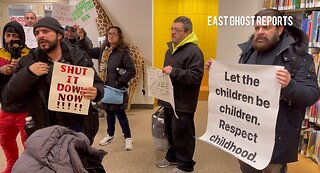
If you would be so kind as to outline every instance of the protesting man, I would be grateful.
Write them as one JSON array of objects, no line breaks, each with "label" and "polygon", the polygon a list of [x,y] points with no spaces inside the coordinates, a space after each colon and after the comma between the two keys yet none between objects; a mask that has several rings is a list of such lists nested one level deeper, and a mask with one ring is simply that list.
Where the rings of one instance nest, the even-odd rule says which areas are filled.
[{"label": "protesting man", "polygon": [[[287,170],[287,163],[293,162],[297,161],[299,140],[302,122],[304,118],[306,109],[317,101],[320,95],[314,64],[312,56],[307,53],[308,38],[301,30],[294,25],[290,26],[285,26],[281,21],[275,22],[279,25],[275,25],[270,22],[263,21],[258,23],[256,20],[254,33],[248,41],[239,45],[242,52],[239,63],[246,64],[277,65],[286,67],[276,72],[276,77],[281,86],[280,102],[276,126],[275,143],[271,161],[267,167],[262,170],[258,170],[245,163],[240,160],[240,168],[243,173],[285,173]],[[283,19],[281,12],[273,9],[265,9],[260,11],[255,15],[255,19],[265,17],[274,17],[274,19]],[[206,62],[206,68],[210,67],[211,61]]]},{"label": "protesting man", "polygon": [[[54,76],[52,76],[53,66],[54,62],[58,62],[68,64],[93,68],[93,64],[90,57],[83,51],[75,48],[61,41],[64,35],[64,30],[56,19],[49,17],[44,17],[37,22],[34,26],[34,33],[39,47],[30,52],[28,56],[18,63],[17,68],[17,72],[11,79],[8,84],[7,88],[8,101],[13,102],[19,100],[24,100],[29,103],[28,113],[36,122],[37,129],[54,125],[61,125],[78,132],[82,131],[87,132],[85,118],[81,115],[48,110],[49,94],[51,81]],[[83,87],[80,92],[84,98],[94,101],[99,101],[103,95],[103,83],[95,72],[93,87]],[[89,125],[88,128],[99,128],[96,126],[94,127]],[[84,116],[87,118],[96,118],[91,116]],[[90,136],[92,141],[93,140],[92,136]]]},{"label": "protesting man", "polygon": [[174,112],[170,104],[159,99],[159,105],[164,106],[164,109],[166,129],[170,146],[164,159],[156,163],[156,166],[162,168],[167,167],[173,164],[177,164],[177,167],[170,171],[175,173],[184,172],[193,172],[195,163],[193,160],[192,161],[195,148],[195,137],[194,114],[197,106],[198,98],[201,82],[203,76],[204,60],[203,55],[198,45],[198,39],[192,29],[192,24],[190,19],[184,16],[180,16],[174,20],[171,30],[171,42],[167,43],[169,48],[165,55],[165,59],[163,73],[169,75],[173,84],[175,107],[178,118],[175,117]]}]

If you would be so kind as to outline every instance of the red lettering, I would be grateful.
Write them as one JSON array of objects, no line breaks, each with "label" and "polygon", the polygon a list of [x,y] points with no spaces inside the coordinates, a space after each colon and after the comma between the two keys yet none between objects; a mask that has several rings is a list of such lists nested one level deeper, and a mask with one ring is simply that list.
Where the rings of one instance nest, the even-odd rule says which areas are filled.
[{"label": "red lettering", "polygon": [[77,82],[79,78],[80,77],[74,77],[75,81],[74,79],[74,84],[77,84]]},{"label": "red lettering", "polygon": [[72,76],[68,76],[68,78],[67,83],[71,83],[71,80]]},{"label": "red lettering", "polygon": [[66,72],[66,65],[61,65],[61,72]]},{"label": "red lettering", "polygon": [[66,101],[65,100],[65,94],[59,93],[58,100]]},{"label": "red lettering", "polygon": [[79,95],[75,95],[74,99],[75,97],[75,102],[79,102],[80,103],[83,97],[84,96]]},{"label": "red lettering", "polygon": [[60,83],[58,83],[57,88],[58,91],[60,91],[64,90],[64,85]]}]

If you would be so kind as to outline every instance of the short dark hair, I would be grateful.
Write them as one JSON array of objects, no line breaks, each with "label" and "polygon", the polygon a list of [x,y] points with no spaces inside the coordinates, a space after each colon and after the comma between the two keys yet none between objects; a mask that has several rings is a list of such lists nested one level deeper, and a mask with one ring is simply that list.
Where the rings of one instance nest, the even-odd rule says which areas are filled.
[{"label": "short dark hair", "polygon": [[188,17],[184,16],[181,16],[177,17],[174,21],[174,23],[183,23],[184,27],[184,31],[192,31],[192,23],[190,19]]},{"label": "short dark hair", "polygon": [[113,30],[113,28],[117,30],[118,35],[119,39],[117,45],[119,47],[119,51],[123,51],[123,50],[128,48],[128,46],[126,42],[124,40],[123,34],[121,29],[119,28],[121,27],[115,26],[110,26],[112,27],[108,28],[107,32],[106,39],[103,44],[102,47],[104,50],[106,46],[107,47],[110,47],[110,43],[108,41],[108,33],[112,28]]}]

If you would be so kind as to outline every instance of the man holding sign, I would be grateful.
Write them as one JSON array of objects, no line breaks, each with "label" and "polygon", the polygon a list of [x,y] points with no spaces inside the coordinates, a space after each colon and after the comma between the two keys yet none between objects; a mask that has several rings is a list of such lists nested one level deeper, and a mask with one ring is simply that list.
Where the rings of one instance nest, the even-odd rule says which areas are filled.
[{"label": "man holding sign", "polygon": [[170,103],[159,100],[159,105],[164,106],[164,109],[166,129],[170,146],[164,159],[156,163],[156,166],[162,168],[167,167],[173,164],[177,164],[177,167],[172,170],[172,172],[193,172],[195,163],[193,160],[193,156],[195,147],[195,139],[194,114],[197,104],[201,81],[203,76],[204,60],[203,55],[198,45],[198,40],[192,29],[192,24],[190,19],[184,16],[181,16],[176,18],[171,29],[171,37],[172,41],[167,44],[169,48],[165,55],[164,69],[161,71],[165,74],[169,75],[174,89],[174,94],[175,110],[178,117],[177,119]]},{"label": "man holding sign", "polygon": [[[300,29],[293,25],[286,25],[280,21],[275,25],[267,21],[258,22],[256,20],[254,33],[249,41],[239,45],[242,51],[239,63],[246,64],[276,65],[285,67],[276,71],[276,78],[281,85],[281,89],[279,101],[279,108],[275,132],[275,143],[270,163],[266,167],[259,170],[255,168],[244,162],[240,161],[240,168],[243,173],[285,173],[287,170],[287,163],[293,162],[297,161],[298,149],[302,121],[305,115],[305,111],[307,107],[312,105],[318,100],[320,93],[317,81],[313,59],[307,52],[308,38]],[[280,11],[272,9],[265,9],[260,11],[255,15],[255,19],[265,17],[274,17],[283,19],[284,17]],[[206,68],[209,68],[211,61],[206,62]]]},{"label": "man holding sign", "polygon": [[[96,118],[98,117],[84,116],[78,114],[52,110],[48,110],[48,104],[53,101],[49,99],[49,94],[51,89],[57,89],[55,88],[50,88],[51,83],[55,76],[53,76],[53,64],[56,62],[73,65],[80,66],[79,68],[61,65],[62,72],[81,74],[86,75],[88,71],[85,67],[93,68],[93,64],[90,57],[83,51],[68,45],[61,41],[64,35],[64,30],[56,19],[49,17],[44,17],[37,22],[34,26],[34,33],[38,43],[38,47],[29,53],[29,55],[17,64],[17,72],[9,82],[7,87],[8,101],[13,102],[19,100],[24,100],[29,103],[29,116],[32,116],[36,123],[36,129],[54,125],[61,125],[78,132],[85,132],[90,139],[92,141],[95,134],[87,131],[87,126],[86,121],[92,122],[91,118]],[[87,82],[86,86],[82,86],[79,91],[78,100],[82,99],[82,98],[94,101],[99,101],[103,95],[103,84],[95,71],[93,85]],[[75,76],[70,75],[71,77],[66,79],[68,84],[76,83],[78,78]],[[59,91],[64,90],[61,83],[57,88]],[[88,128],[93,128],[91,123]],[[91,112],[89,109],[89,115]],[[95,132],[97,129],[93,129]]]}]

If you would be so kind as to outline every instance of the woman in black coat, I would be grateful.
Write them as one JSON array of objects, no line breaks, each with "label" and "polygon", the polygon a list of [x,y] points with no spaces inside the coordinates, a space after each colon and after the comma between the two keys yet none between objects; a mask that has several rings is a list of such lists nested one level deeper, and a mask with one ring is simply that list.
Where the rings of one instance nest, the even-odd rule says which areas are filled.
[{"label": "woman in black coat", "polygon": [[[135,77],[135,67],[131,57],[130,57],[128,49],[123,39],[122,30],[118,27],[114,26],[108,29],[106,44],[105,43],[106,47],[103,51],[100,57],[100,62],[99,69],[100,77],[105,81],[105,85],[120,89],[128,88],[128,84],[131,79]],[[129,150],[133,149],[133,146],[131,137],[131,133],[127,116],[125,110],[128,105],[128,95],[125,91],[122,104],[110,104],[102,103],[102,108],[106,111],[107,115],[107,125],[108,125],[106,137],[100,141],[99,145],[106,145],[115,139],[115,117],[117,117],[119,121],[125,140],[125,150]]]}]

